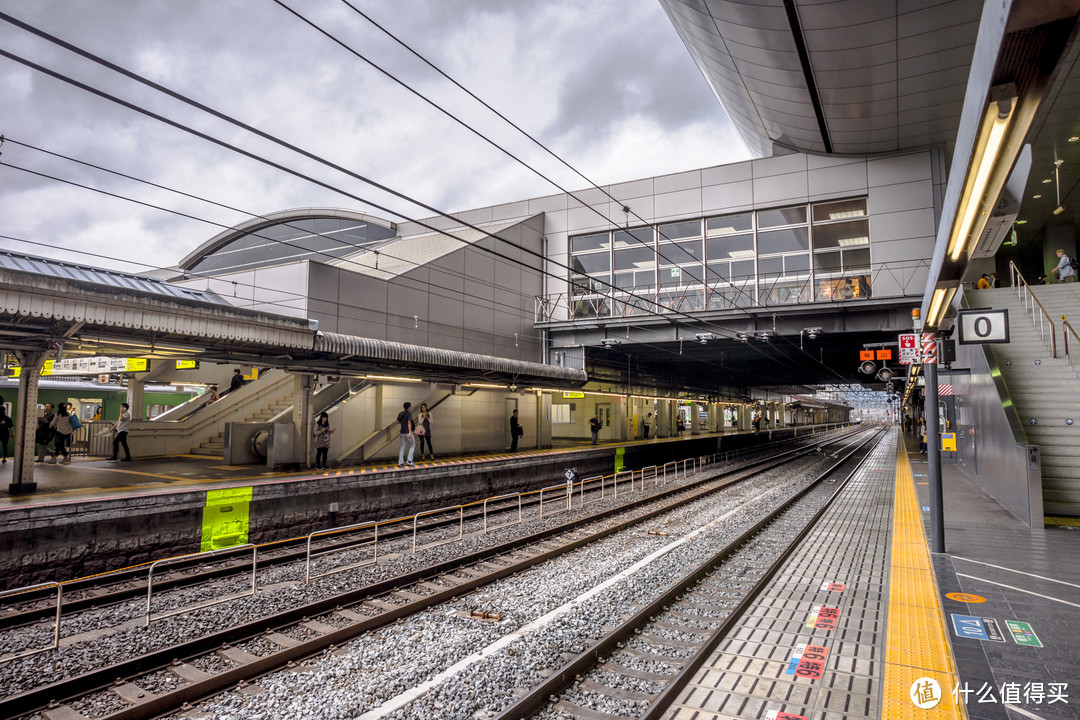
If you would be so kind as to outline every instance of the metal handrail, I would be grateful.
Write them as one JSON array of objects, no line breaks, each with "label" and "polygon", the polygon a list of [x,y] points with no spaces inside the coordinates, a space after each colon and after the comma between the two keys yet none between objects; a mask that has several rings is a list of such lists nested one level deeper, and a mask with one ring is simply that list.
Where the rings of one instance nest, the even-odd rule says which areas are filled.
[{"label": "metal handrail", "polygon": [[[541,519],[554,516],[571,510],[572,495],[568,488],[568,484],[562,484],[541,489],[539,495],[539,515]],[[564,507],[560,510],[549,512],[545,517],[544,508],[545,502],[559,501],[560,500],[565,500]],[[553,500],[550,496],[545,501],[544,492],[559,491]]]},{"label": "metal handrail", "polygon": [[[307,538],[305,577],[305,584],[309,584],[313,580],[348,570],[369,565],[376,564],[378,560],[378,530],[380,525],[385,523],[381,521],[370,521],[362,523],[325,530],[316,531],[309,534]],[[373,557],[368,560],[364,560],[317,574],[311,574],[311,562],[313,558],[336,552],[354,549],[369,544],[373,545]],[[338,547],[312,555],[312,541],[315,537],[361,530],[374,527],[374,538],[370,541],[362,541],[343,547]]]},{"label": "metal handrail", "polygon": [[[421,549],[436,547],[453,542],[460,541],[464,536],[464,509],[465,505],[457,505],[422,512],[412,516],[413,522],[413,534],[412,553],[415,554]],[[418,546],[418,522],[420,518],[437,514],[449,512],[455,510],[458,512],[458,533],[457,537],[446,540],[436,541],[423,546]]]},{"label": "metal handrail", "polygon": [[0,599],[11,596],[52,587],[56,587],[56,609],[52,645],[20,651],[0,657],[0,663],[2,663],[52,650],[59,649],[60,635],[61,603],[63,588],[62,583],[54,582],[49,582],[40,584],[18,588],[0,592]]},{"label": "metal handrail", "polygon": [[[484,499],[482,506],[483,518],[483,533],[487,534],[490,530],[494,530],[522,523],[523,522],[522,499],[522,493],[511,493]],[[517,497],[518,513],[518,519],[496,525],[489,525],[488,520],[488,503],[501,500],[509,499]]]},{"label": "metal handrail", "polygon": [[671,466],[673,470],[673,480],[676,481],[678,480],[678,461],[670,461],[664,465],[662,469],[663,471],[664,483],[666,484],[668,481],[668,467]]},{"label": "metal handrail", "polygon": [[1066,319],[1066,316],[1062,316],[1062,326],[1064,345],[1064,353],[1071,366],[1073,363],[1073,358],[1070,352],[1069,336],[1070,332],[1077,341],[1077,348],[1080,349],[1080,336]]},{"label": "metal handrail", "polygon": [[591,483],[596,481],[600,481],[600,496],[594,500],[598,502],[603,499],[604,485],[604,476],[599,476],[599,475],[584,479],[579,484],[580,489],[579,498],[579,509],[584,507],[587,504],[585,500],[585,487],[586,483]]},{"label": "metal handrail", "polygon": [[618,486],[620,478],[625,480],[628,474],[630,477],[630,492],[633,492],[633,471],[622,471],[614,473],[614,497],[618,499]]},{"label": "metal handrail", "polygon": [[[224,603],[232,600],[255,595],[256,591],[256,558],[258,549],[256,545],[249,543],[242,545],[167,558],[153,562],[149,567],[147,589],[146,619],[145,625],[149,626],[153,620],[165,618]],[[251,587],[249,591],[228,596],[190,606],[183,607],[153,615],[152,610],[153,575],[157,566],[164,564],[203,557],[207,558],[230,553],[235,553],[250,549],[252,554],[251,563]]]},{"label": "metal handrail", "polygon": [[[1026,310],[1031,310],[1033,325],[1037,325],[1039,330],[1041,339],[1045,341],[1045,326],[1043,319],[1049,325],[1052,357],[1057,359],[1056,332],[1056,327],[1049,314],[1035,295],[1030,286],[1012,260],[1010,260],[1010,274],[1013,286],[1017,288],[1017,295]],[[1042,314],[1042,318],[1038,318],[1035,313],[1036,304]],[[1032,303],[1026,302],[1025,295],[1031,299]]]}]

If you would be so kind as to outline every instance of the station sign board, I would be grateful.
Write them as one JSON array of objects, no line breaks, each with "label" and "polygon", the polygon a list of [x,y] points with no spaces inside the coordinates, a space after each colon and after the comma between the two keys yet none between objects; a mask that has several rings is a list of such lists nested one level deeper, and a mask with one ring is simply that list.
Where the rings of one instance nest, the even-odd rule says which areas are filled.
[{"label": "station sign board", "polygon": [[183,370],[198,369],[200,366],[198,360],[192,359],[177,359],[175,362],[175,368],[178,370]]},{"label": "station sign board", "polygon": [[1007,309],[977,309],[960,311],[957,317],[958,343],[963,344],[986,344],[990,343],[1003,344],[1010,342]]}]

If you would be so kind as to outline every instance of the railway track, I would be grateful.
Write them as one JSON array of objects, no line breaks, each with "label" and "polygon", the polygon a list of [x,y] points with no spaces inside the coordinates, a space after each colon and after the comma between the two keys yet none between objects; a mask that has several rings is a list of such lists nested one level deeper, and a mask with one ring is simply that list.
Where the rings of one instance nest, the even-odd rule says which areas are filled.
[{"label": "railway track", "polygon": [[[671,491],[547,530],[498,546],[251,622],[27,692],[0,701],[0,717],[31,716],[51,720],[106,716],[111,719],[156,717],[224,689],[239,686],[272,671],[323,652],[330,652],[349,640],[538,565],[734,485],[766,468],[772,469],[798,456],[794,455],[757,464],[757,468],[722,474],[725,479],[708,478],[689,487]],[[601,530],[586,533],[587,525],[657,502],[665,503],[634,518],[611,522]]]},{"label": "railway track", "polygon": [[[106,607],[145,596],[147,592],[147,565],[142,565],[100,575],[63,582],[61,615],[67,617],[73,614]],[[233,577],[248,572],[250,564],[227,559],[197,568],[194,561],[180,561],[171,565],[168,572],[155,578],[155,592],[161,593],[193,587],[212,581]],[[0,630],[22,627],[53,618],[56,614],[55,591],[50,588],[21,594],[18,603],[12,599],[0,609]],[[257,566],[262,569],[285,566],[304,561],[306,555],[305,538],[301,537],[261,544],[258,550]],[[798,448],[744,463],[730,470],[712,475],[690,486],[712,481],[743,470],[766,466],[778,460],[808,452],[807,448]],[[319,553],[330,553],[345,549],[356,542],[346,537],[339,540],[330,535],[314,548]],[[517,512],[518,506],[508,501],[490,508],[490,513],[499,514]],[[412,531],[402,528],[388,530],[382,537],[388,540],[406,537]],[[476,523],[482,520],[483,511],[473,509],[464,516],[465,523]],[[821,441],[826,445],[841,441],[852,433],[847,432]],[[524,501],[523,510],[532,510],[539,501],[533,497]],[[442,520],[429,525],[431,530],[450,525],[455,520]]]},{"label": "railway track", "polygon": [[[496,720],[519,720],[532,717],[559,718],[569,717],[592,720],[598,717],[656,719],[664,717],[679,693],[744,614],[870,454],[859,452],[877,436],[850,452],[837,467],[857,455],[857,461],[826,501],[813,497],[832,470],[792,496],[701,565],[689,572],[669,589],[523,695],[514,704],[496,716]],[[657,667],[668,669],[657,673]]]}]

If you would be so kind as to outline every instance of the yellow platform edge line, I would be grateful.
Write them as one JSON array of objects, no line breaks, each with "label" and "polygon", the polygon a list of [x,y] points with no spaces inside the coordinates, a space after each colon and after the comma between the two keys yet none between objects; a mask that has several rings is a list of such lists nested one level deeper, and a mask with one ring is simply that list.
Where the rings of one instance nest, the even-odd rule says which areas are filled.
[{"label": "yellow platform edge line", "polygon": [[[959,679],[950,643],[914,483],[914,478],[902,440],[899,436],[896,460],[895,491],[886,636],[886,650],[881,713],[882,718],[948,718],[967,719],[966,708],[954,702],[952,692]],[[913,682],[922,677],[933,678],[941,687],[941,699],[935,708],[921,709],[913,701],[910,694]]]}]

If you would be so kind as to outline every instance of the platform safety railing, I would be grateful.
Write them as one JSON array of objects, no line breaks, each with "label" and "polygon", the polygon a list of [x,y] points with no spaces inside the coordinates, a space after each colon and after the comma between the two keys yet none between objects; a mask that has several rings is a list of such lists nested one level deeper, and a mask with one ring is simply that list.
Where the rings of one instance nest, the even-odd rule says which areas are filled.
[{"label": "platform safety railing", "polygon": [[[523,522],[523,518],[522,493],[511,493],[484,499],[482,504],[483,524],[483,533],[487,534],[490,530],[494,530],[519,524]],[[517,502],[517,519],[496,525],[490,525],[488,518],[489,511],[488,510],[489,503],[510,499],[516,498]]]},{"label": "platform safety railing", "polygon": [[[256,594],[257,546],[250,543],[243,545],[177,556],[156,561],[150,564],[148,574],[145,625],[149,626],[153,620],[158,620],[202,609]],[[155,570],[160,566],[181,561],[189,561],[203,558],[207,559],[237,553],[251,551],[251,581],[250,590],[192,605],[173,609],[156,614],[152,613],[153,582]]]},{"label": "platform safety railing", "polygon": [[[663,479],[664,483],[676,481],[678,480],[678,461],[671,461],[663,465]],[[669,476],[669,470],[671,474]]]},{"label": "platform safety railing", "polygon": [[[305,584],[309,584],[313,580],[349,570],[378,563],[378,540],[379,526],[386,521],[370,521],[362,523],[325,530],[318,531],[308,534],[306,544],[305,575]],[[328,571],[312,574],[312,560],[321,557],[366,546],[372,545],[372,558],[337,567]],[[369,528],[373,530],[372,540],[360,540],[353,544],[343,547],[338,547],[328,550],[312,552],[314,538],[338,534],[357,532]]]},{"label": "platform safety railing", "polygon": [[[539,514],[540,518],[550,517],[567,512],[571,510],[572,494],[572,485],[564,484],[544,488],[539,491]],[[550,510],[545,514],[545,503],[556,503],[556,510]],[[549,494],[545,499],[545,493]]]},{"label": "platform safety railing", "polygon": [[630,483],[630,487],[629,491],[624,490],[624,496],[626,492],[633,492],[633,471],[619,471],[614,474],[613,482],[614,490],[614,498],[618,499],[618,491],[619,483],[622,482],[625,487],[627,479]]},{"label": "platform safety railing", "polygon": [[603,498],[604,476],[599,476],[599,475],[584,479],[579,484],[579,508],[583,508],[587,503],[585,499],[586,484],[599,482],[600,493],[594,499],[588,502],[600,502]]},{"label": "platform safety railing", "polygon": [[49,651],[58,649],[60,641],[60,628],[63,587],[61,583],[55,582],[49,582],[12,589],[0,592],[0,601],[11,597],[15,597],[24,593],[52,588],[56,588],[56,610],[53,623],[52,643],[46,646],[28,649],[0,656],[0,663],[8,662],[16,659],[30,656]]},{"label": "platform safety railing", "polygon": [[[415,554],[420,550],[436,547],[459,541],[464,538],[464,511],[465,505],[457,505],[422,512],[412,516],[413,526],[412,553]],[[423,517],[428,517],[439,514],[454,512],[455,510],[458,515],[458,531],[457,536],[449,539],[438,540],[418,547],[419,520]]]},{"label": "platform safety railing", "polygon": [[[654,488],[658,483],[658,466],[654,465],[642,468],[638,471],[640,482],[640,490],[643,491],[646,489],[646,481],[650,478],[653,482]],[[633,483],[630,489],[633,490]]]},{"label": "platform safety railing", "polygon": [[1041,339],[1045,342],[1048,327],[1052,357],[1057,358],[1056,329],[1053,320],[1037,298],[1013,261],[1009,261],[1012,284],[1017,289],[1017,296],[1026,311],[1031,313],[1033,323],[1039,331]]}]

